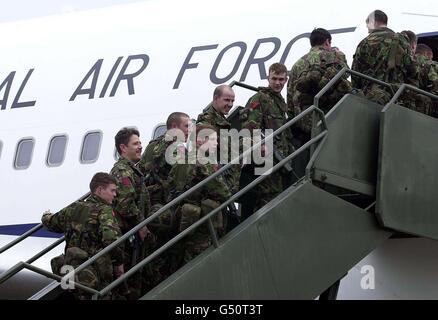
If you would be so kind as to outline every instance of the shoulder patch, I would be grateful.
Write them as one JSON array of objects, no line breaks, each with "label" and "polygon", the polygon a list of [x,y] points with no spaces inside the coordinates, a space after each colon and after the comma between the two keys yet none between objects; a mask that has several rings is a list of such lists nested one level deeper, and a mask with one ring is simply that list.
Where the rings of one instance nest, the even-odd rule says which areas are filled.
[{"label": "shoulder patch", "polygon": [[258,102],[254,102],[249,105],[250,110],[251,109],[255,109],[259,107],[260,106],[260,102],[256,101]]},{"label": "shoulder patch", "polygon": [[123,177],[121,180],[122,185],[127,186],[131,185],[131,182],[129,178],[127,177]]}]

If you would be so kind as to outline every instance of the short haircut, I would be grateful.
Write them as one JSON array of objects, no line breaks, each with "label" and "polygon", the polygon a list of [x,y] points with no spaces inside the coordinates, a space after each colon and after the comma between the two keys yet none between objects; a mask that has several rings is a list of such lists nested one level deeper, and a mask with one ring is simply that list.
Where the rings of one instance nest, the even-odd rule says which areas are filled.
[{"label": "short haircut", "polygon": [[116,134],[115,139],[115,146],[120,156],[121,154],[121,150],[120,145],[122,144],[127,146],[131,137],[131,136],[136,135],[140,137],[139,131],[137,129],[124,127]]},{"label": "short haircut", "polygon": [[219,97],[223,95],[223,92],[225,88],[228,88],[232,90],[232,88],[228,85],[220,85],[216,87],[213,93],[213,98],[217,96]]},{"label": "short haircut", "polygon": [[101,187],[106,188],[108,185],[113,184],[117,185],[117,183],[116,179],[107,173],[102,172],[98,172],[92,177],[89,187],[90,185],[90,190],[93,194],[97,189],[99,187]]},{"label": "short haircut", "polygon": [[269,73],[281,74],[286,73],[286,74],[288,73],[287,69],[285,65],[280,63],[273,63],[269,68]]},{"label": "short haircut", "polygon": [[372,16],[374,17],[374,21],[378,23],[379,24],[387,25],[388,21],[388,17],[387,16],[383,11],[379,10],[375,10],[367,17],[366,21],[368,24],[370,16]]},{"label": "short haircut", "polygon": [[172,124],[174,123],[178,126],[181,122],[183,117],[191,118],[186,113],[180,112],[172,112],[168,117],[166,122],[166,126],[168,130],[172,128]]},{"label": "short haircut", "polygon": [[310,43],[312,47],[317,46],[323,45],[326,40],[329,40],[331,43],[332,38],[330,33],[325,29],[321,28],[315,28],[310,35]]},{"label": "short haircut", "polygon": [[405,30],[400,33],[404,35],[409,39],[410,44],[413,44],[417,42],[417,37],[415,33],[413,31],[409,30]]},{"label": "short haircut", "polygon": [[424,44],[418,44],[416,50],[415,54],[421,54],[432,53],[433,51],[428,45]]}]

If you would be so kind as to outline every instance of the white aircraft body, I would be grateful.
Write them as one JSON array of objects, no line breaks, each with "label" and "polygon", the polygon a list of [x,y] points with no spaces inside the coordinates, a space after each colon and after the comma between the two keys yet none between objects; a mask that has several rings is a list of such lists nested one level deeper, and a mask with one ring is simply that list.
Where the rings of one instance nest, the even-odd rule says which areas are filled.
[{"label": "white aircraft body", "polygon": [[[344,52],[350,65],[357,45],[367,34],[365,19],[374,9],[381,9],[389,15],[388,27],[396,31],[409,29],[420,35],[431,37],[438,35],[438,4],[434,1],[361,1],[299,2],[282,0],[270,1],[225,1],[217,2],[191,0],[181,1],[151,0],[84,11],[54,15],[0,24],[2,62],[0,68],[0,247],[9,242],[40,221],[43,211],[50,209],[54,213],[87,192],[90,179],[98,171],[109,171],[115,161],[114,135],[123,126],[133,126],[139,129],[144,148],[172,111],[184,111],[194,119],[212,99],[213,90],[217,85],[235,80],[255,86],[266,85],[267,68],[274,62],[282,62],[290,69],[296,60],[309,51],[308,35],[317,26],[332,31],[332,44]],[[410,239],[394,239],[377,249],[352,269],[341,283],[339,299],[379,299],[438,298],[438,244],[430,240],[414,238]],[[19,261],[26,260],[55,240],[44,235],[30,238],[0,256],[0,271],[4,271]],[[369,265],[374,266],[375,288],[361,288],[361,280]],[[24,284],[14,288],[4,285],[0,286],[0,298],[14,298],[16,291],[24,290]],[[36,266],[50,270],[49,260],[63,250],[62,246],[35,262]],[[244,105],[253,92],[237,87],[235,105]]]}]

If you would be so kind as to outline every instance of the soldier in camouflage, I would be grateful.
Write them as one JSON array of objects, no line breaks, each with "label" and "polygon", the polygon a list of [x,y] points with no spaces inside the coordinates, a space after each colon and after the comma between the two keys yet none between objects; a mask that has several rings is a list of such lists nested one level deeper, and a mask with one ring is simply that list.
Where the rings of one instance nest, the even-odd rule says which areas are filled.
[{"label": "soldier in camouflage", "polygon": [[[54,214],[46,211],[42,217],[42,223],[50,232],[64,233],[66,243],[65,254],[52,260],[52,269],[55,274],[61,275],[60,269],[64,265],[69,265],[75,268],[121,237],[121,232],[113,212],[111,205],[116,193],[116,180],[106,173],[96,173],[90,183],[91,195],[84,201],[78,201]],[[75,281],[96,290],[101,290],[114,280],[113,276],[118,277],[124,273],[123,256],[123,244],[113,249],[109,254],[105,254],[92,264],[75,276]],[[91,294],[79,289],[74,291],[76,299],[91,299]]]},{"label": "soldier in camouflage", "polygon": [[[211,106],[207,110],[198,115],[196,125],[210,125],[214,127],[219,138],[221,139],[220,130],[231,130],[231,125],[226,117],[233,106],[235,95],[233,89],[227,85],[221,85],[216,87],[213,94],[213,101]],[[240,166],[236,165],[231,168],[225,173],[224,178],[232,192],[237,192],[238,188],[240,173]],[[234,160],[230,158],[231,150],[231,144],[225,140],[223,141],[219,141],[217,152],[219,162],[220,160],[221,145],[225,144],[229,144],[229,153],[226,157],[228,161]]]},{"label": "soldier in camouflage", "polygon": [[[419,88],[423,90],[431,93],[438,96],[438,68],[434,68],[433,53],[432,49],[428,46],[424,44],[418,44],[416,52],[416,60],[418,68],[419,80]],[[417,105],[417,111],[436,117],[438,117],[437,110],[432,106],[436,105],[436,101],[431,101],[433,100],[427,97],[422,96],[420,97],[424,97]],[[424,101],[425,97],[427,100],[425,104]]]},{"label": "soldier in camouflage", "polygon": [[[139,138],[139,133],[136,129],[128,128],[124,128],[119,131],[115,137],[115,146],[121,158],[114,165],[110,173],[117,181],[118,185],[118,191],[117,196],[114,201],[114,207],[119,223],[121,231],[125,233],[144,220],[148,215],[150,211],[150,201],[149,194],[143,181],[143,175],[139,169],[135,165],[141,158],[142,147]],[[144,255],[148,253],[154,242],[154,237],[146,226],[139,230],[135,237],[131,237],[129,243],[125,247],[125,268],[129,269],[141,260]],[[131,294],[130,299],[138,299],[143,292],[155,285],[159,277],[151,264],[147,264],[142,278],[141,271],[128,279]],[[143,286],[143,291],[141,288],[141,277],[144,281]]]},{"label": "soldier in camouflage", "polygon": [[[191,122],[189,115],[181,112],[175,112],[169,115],[166,124],[168,131],[163,135],[151,141],[146,148],[138,165],[145,177],[145,183],[150,195],[151,203],[151,212],[154,213],[167,203],[169,194],[168,185],[168,181],[169,175],[172,165],[166,161],[166,150],[174,143],[178,140],[179,144],[178,148],[183,148],[183,150],[178,150],[185,153],[185,148],[184,143],[186,143]],[[158,217],[157,221],[153,221],[150,225],[150,229],[157,237],[157,247],[161,247],[165,243],[174,235],[175,227],[175,222],[170,210],[167,210]],[[155,260],[164,279],[174,271],[174,266],[176,263],[172,261],[175,256],[174,251],[177,246],[175,246]]]},{"label": "soldier in camouflage", "polygon": [[[196,152],[189,152],[188,163],[184,164],[175,164],[172,168],[170,174],[169,185],[171,192],[169,202],[211,175],[218,170],[218,165],[213,163],[215,160],[206,156],[208,152],[215,153],[217,146],[217,134],[214,127],[209,125],[197,125],[196,129],[191,133],[196,135]],[[179,203],[177,210],[178,224],[179,232],[184,230],[217,207],[231,196],[228,186],[222,176],[219,176]],[[212,244],[212,240],[206,223],[196,229],[184,238],[183,245],[184,249],[181,255],[181,264],[186,263],[202,252]],[[221,214],[217,214],[212,220],[214,228],[217,232],[221,232],[224,228],[223,218]]]},{"label": "soldier in camouflage", "polygon": [[[197,121],[197,125],[210,125],[214,127],[219,138],[219,144],[217,150],[217,161],[222,165],[228,164],[232,160],[232,146],[227,135],[221,135],[221,130],[226,130],[227,133],[231,128],[232,130],[231,124],[226,117],[233,106],[235,94],[232,88],[227,85],[221,85],[216,87],[213,93],[213,102],[204,112],[198,115]],[[239,183],[241,167],[240,164],[236,164],[225,172],[223,178],[227,184],[232,193],[236,193],[239,188]],[[224,212],[223,214],[224,222],[226,226],[225,231],[229,231],[237,225],[238,221]],[[225,154],[225,149],[220,147],[228,143],[228,154]]]},{"label": "soldier in camouflage", "polygon": [[[242,124],[242,128],[247,129],[252,133],[256,129],[266,130],[267,129],[277,130],[289,120],[286,103],[284,99],[280,94],[287,80],[287,69],[283,64],[275,63],[269,67],[268,81],[269,87],[260,87],[258,93],[251,97],[244,108],[241,112],[240,117]],[[242,218],[245,219],[251,215],[255,210],[260,208],[266,204],[283,191],[285,186],[289,183],[290,178],[287,173],[281,170],[272,174],[256,186],[242,198]],[[292,153],[294,149],[292,145],[292,134],[290,130],[285,130],[274,138],[274,145],[281,154],[285,157]],[[242,172],[241,189],[257,177],[248,178],[253,170],[253,166],[246,165]]]},{"label": "soldier in camouflage", "polygon": [[[404,92],[404,93],[400,100],[405,107],[410,109],[427,115],[431,115],[432,100],[428,97],[420,94],[414,91],[408,91],[410,90]],[[417,36],[413,31],[409,30],[403,30],[400,34],[404,36],[408,41],[410,45],[412,57],[415,63],[417,70],[417,85],[419,88],[423,88],[420,82],[424,81],[424,74],[422,75],[420,74],[422,67],[419,62],[419,61],[415,55],[417,44]],[[423,77],[423,80],[420,78]]]},{"label": "soldier in camouflage", "polygon": [[[396,91],[400,84],[405,83],[418,86],[417,73],[415,62],[412,55],[408,39],[406,37],[387,28],[387,23],[388,19],[386,14],[380,10],[376,10],[369,15],[366,21],[370,35],[360,42],[354,55],[352,69],[356,71],[393,85]],[[352,86],[363,90],[367,98],[375,102],[383,105],[389,102],[391,98],[391,90],[385,86],[380,85],[352,75]]]},{"label": "soldier in camouflage", "polygon": [[[310,36],[310,41],[311,47],[310,52],[305,55],[294,64],[290,73],[290,78],[288,83],[287,100],[289,113],[291,117],[296,116],[313,104],[314,96],[341,70],[348,67],[344,54],[335,47],[331,48],[331,34],[326,30],[322,28],[318,28],[313,30]],[[347,93],[351,92],[352,88],[351,83],[347,80],[348,74],[336,85],[322,97],[320,103],[320,108],[326,113]],[[312,115],[308,115],[297,123],[299,124],[293,128],[294,135],[298,140],[297,147],[299,147],[310,139],[312,124]]]},{"label": "soldier in camouflage", "polygon": [[163,135],[151,141],[144,152],[138,166],[145,176],[147,188],[149,193],[152,207],[152,212],[155,212],[157,208],[153,207],[157,205],[164,205],[167,201],[168,196],[167,183],[168,176],[172,166],[166,160],[166,151],[170,145],[174,143],[176,138],[174,130],[179,130],[180,136],[178,139],[181,144],[185,143],[187,140],[191,120],[187,114],[180,112],[175,112],[168,116],[166,124],[168,130],[173,129],[170,136],[167,132]]}]

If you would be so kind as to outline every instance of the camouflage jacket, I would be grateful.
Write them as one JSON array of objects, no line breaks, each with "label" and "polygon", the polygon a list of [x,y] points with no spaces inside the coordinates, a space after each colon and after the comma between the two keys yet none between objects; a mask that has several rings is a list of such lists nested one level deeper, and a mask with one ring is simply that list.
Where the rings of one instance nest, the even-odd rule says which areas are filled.
[{"label": "camouflage jacket", "polygon": [[120,158],[114,165],[110,173],[118,182],[117,196],[114,200],[114,209],[119,220],[121,230],[125,233],[126,232],[145,219],[150,209],[150,199],[149,194],[143,182],[143,175],[139,169],[131,162],[124,158]]},{"label": "camouflage jacket", "polygon": [[[313,104],[314,97],[336,74],[344,68],[348,68],[345,56],[342,52],[338,51],[329,50],[319,47],[313,47],[308,54],[305,55],[295,63],[290,73],[288,84],[287,99],[289,115],[292,117],[296,116]],[[342,96],[351,91],[352,87],[350,83],[347,79],[349,75],[345,75],[338,84],[328,91],[320,100],[320,108],[326,113],[335,105]],[[310,115],[298,122],[298,126],[306,133],[310,133],[312,126],[312,118]]]},{"label": "camouflage jacket", "polygon": [[[313,47],[308,54],[305,55],[296,62],[292,68],[289,79],[287,97],[289,112],[296,117],[298,109],[303,109],[313,104],[314,96],[341,70],[348,67],[344,54],[340,52],[329,50],[319,47]],[[347,79],[347,74],[333,90],[342,91],[342,95],[352,90],[351,85]],[[323,97],[323,98],[330,94],[330,92]]]},{"label": "camouflage jacket", "polygon": [[217,112],[212,105],[206,111],[200,114],[199,114],[197,119],[196,124],[209,124],[217,128],[218,137],[220,133],[219,130],[222,129],[227,129],[227,130],[231,129],[231,125],[225,117]]},{"label": "camouflage jacket", "polygon": [[[231,141],[225,140],[221,138],[223,138],[220,134],[220,129],[227,130],[231,130],[231,124],[224,116],[220,114],[215,110],[213,106],[210,106],[206,111],[198,115],[198,118],[196,124],[207,124],[211,125],[216,128],[216,131],[219,139],[219,143],[217,151],[218,158],[218,162],[224,165],[232,160],[231,147]],[[238,188],[240,176],[240,165],[236,165],[225,171],[224,179],[227,184],[233,193],[238,191]],[[228,144],[228,154],[221,155],[221,150],[220,146],[226,143]],[[227,159],[227,161],[220,161],[224,159]],[[223,152],[226,149],[222,148]]]},{"label": "camouflage jacket", "polygon": [[[276,93],[272,89],[264,87],[260,87],[259,92],[250,98],[245,107],[241,112],[240,117],[242,128],[250,129],[251,133],[255,129],[259,129],[263,130],[268,129],[276,130],[286,123],[289,119],[286,103],[280,93]],[[292,142],[292,134],[290,129],[287,129],[274,138],[274,144],[282,154],[286,157],[293,151]]]},{"label": "camouflage jacket", "polygon": [[[45,213],[42,218],[43,225],[50,231],[65,234],[66,244],[66,249],[73,247],[78,247],[87,252],[90,257],[92,256],[121,237],[121,231],[115,218],[112,207],[96,195],[92,195],[84,201],[78,201],[63,209],[55,214],[49,213]],[[123,243],[121,245],[112,250],[110,254],[113,260],[115,265],[123,264]]]},{"label": "camouflage jacket", "polygon": [[[354,55],[352,69],[359,72],[388,83],[398,84],[405,83],[418,86],[417,75],[417,70],[411,52],[411,48],[405,36],[395,32],[385,27],[377,29],[372,32],[363,40],[359,44]],[[354,87],[366,91],[371,84],[364,79],[352,76],[352,82]]]},{"label": "camouflage jacket", "polygon": [[432,65],[436,71],[437,73],[438,71],[438,62],[434,61],[432,61]]},{"label": "camouflage jacket", "polygon": [[154,140],[149,143],[144,152],[141,160],[138,165],[139,168],[145,176],[145,182],[150,195],[151,205],[161,204],[163,205],[167,202],[168,186],[168,182],[167,182],[172,165],[167,162],[165,157],[167,148],[174,142],[165,140],[165,135],[163,135]]},{"label": "camouflage jacket", "polygon": [[[218,165],[208,163],[206,164],[200,164],[197,160],[196,164],[175,164],[172,168],[169,175],[169,188],[171,189],[169,200],[170,201],[191,188],[217,171],[219,167]],[[212,180],[196,192],[187,197],[180,205],[184,203],[190,203],[201,206],[201,201],[208,199],[210,199],[221,203],[227,200],[231,195],[229,189],[222,176],[221,175]]]},{"label": "camouflage jacket", "polygon": [[419,88],[434,94],[438,94],[438,68],[434,68],[434,62],[430,59],[423,55],[417,55],[416,58],[419,80]]},{"label": "camouflage jacket", "polygon": [[[198,115],[198,118],[196,123],[197,125],[202,124],[208,124],[214,127],[215,128],[219,139],[220,139],[220,131],[221,129],[225,130],[229,130],[231,129],[231,125],[229,121],[222,115],[217,112],[212,105],[206,111]],[[220,160],[219,155],[220,157],[221,144],[226,143],[229,141],[225,142],[220,141],[219,143],[217,152],[218,156],[218,161]]]}]

